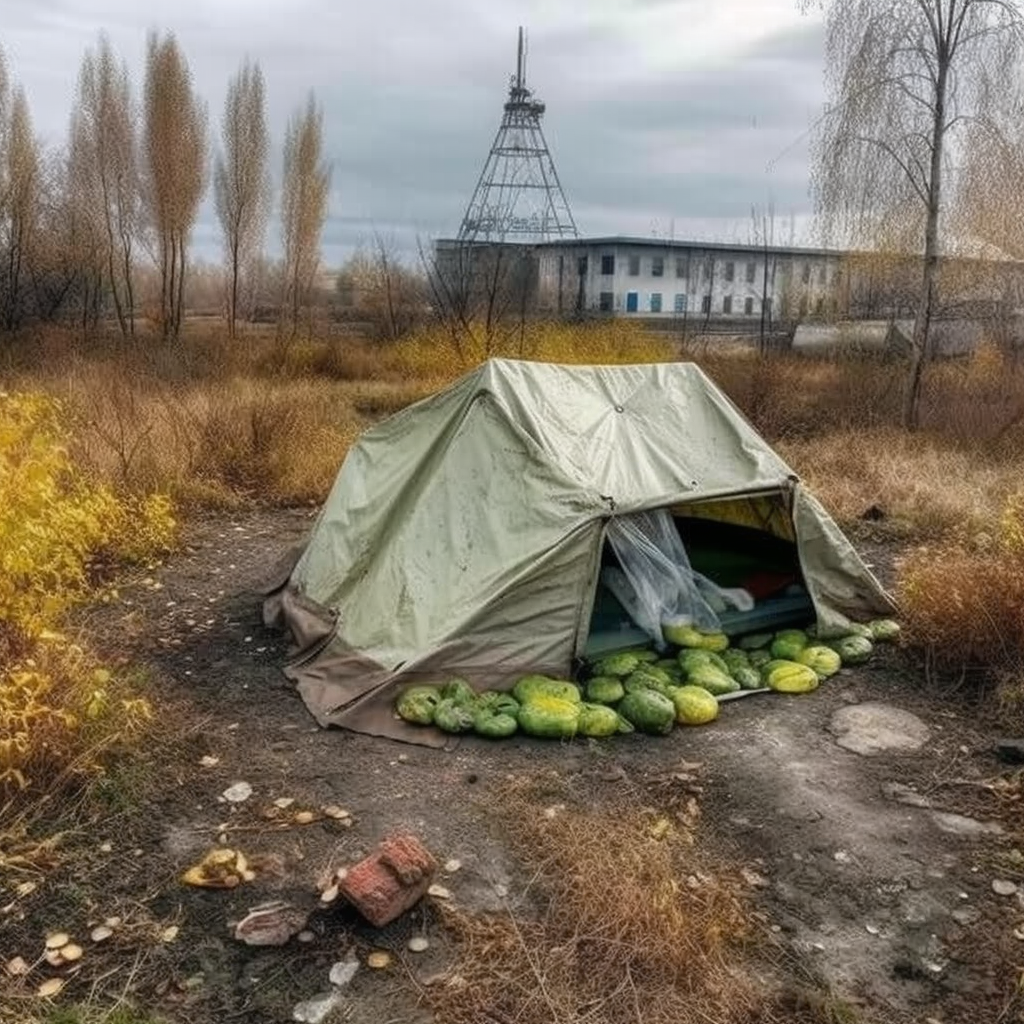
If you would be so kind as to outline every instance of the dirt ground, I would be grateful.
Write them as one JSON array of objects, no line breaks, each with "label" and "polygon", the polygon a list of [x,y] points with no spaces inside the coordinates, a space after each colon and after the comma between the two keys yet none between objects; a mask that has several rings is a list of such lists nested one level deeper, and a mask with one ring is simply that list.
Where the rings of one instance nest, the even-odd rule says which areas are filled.
[{"label": "dirt ground", "polygon": [[[185,548],[160,571],[121,590],[122,603],[92,612],[85,624],[100,649],[115,650],[143,670],[145,687],[169,709],[162,734],[142,763],[125,763],[104,786],[109,811],[69,841],[77,852],[0,921],[0,955],[32,954],[20,946],[54,927],[78,934],[112,914],[123,920],[105,949],[103,990],[133,994],[136,1003],[170,1019],[191,1024],[289,1021],[295,1004],[326,990],[329,967],[351,950],[391,949],[396,963],[386,971],[359,970],[331,1019],[376,1024],[432,1020],[417,999],[418,987],[445,970],[455,954],[427,903],[380,933],[362,925],[351,911],[317,905],[318,885],[334,868],[353,863],[396,827],[415,831],[442,862],[457,858],[461,867],[441,877],[454,903],[472,914],[514,905],[527,884],[489,820],[510,781],[542,778],[545,802],[593,807],[626,799],[656,807],[672,789],[700,792],[703,840],[746,869],[753,897],[789,958],[791,977],[835,999],[830,1021],[996,1022],[1024,1019],[1014,996],[1024,954],[1024,900],[993,891],[994,879],[1024,883],[1023,822],[1014,775],[993,756],[994,733],[963,693],[935,693],[900,649],[882,647],[869,667],[845,670],[807,698],[762,694],[724,705],[718,723],[656,739],[633,736],[559,744],[520,739],[494,743],[466,738],[450,753],[317,728],[282,672],[285,642],[259,625],[257,587],[279,555],[304,537],[313,522],[308,511],[250,513],[200,522],[190,527]],[[839,747],[829,727],[837,710],[876,701],[911,712],[926,724],[929,738],[917,751],[860,755]],[[227,925],[258,903],[279,897],[311,910],[312,941],[267,949],[246,947],[232,938]],[[232,890],[200,890],[179,884],[179,873],[219,841],[241,849],[258,864],[258,879]],[[334,804],[349,810],[352,819],[294,823],[294,812]],[[253,795],[238,805],[218,800],[229,784],[250,782]],[[413,933],[427,935],[432,946],[416,957],[404,944]],[[272,819],[278,798],[295,799]]]}]

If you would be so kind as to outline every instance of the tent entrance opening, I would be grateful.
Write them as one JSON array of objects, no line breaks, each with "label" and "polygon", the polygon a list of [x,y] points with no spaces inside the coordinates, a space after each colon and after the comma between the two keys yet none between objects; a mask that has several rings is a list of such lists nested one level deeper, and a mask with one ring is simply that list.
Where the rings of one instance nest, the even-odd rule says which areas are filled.
[{"label": "tent entrance opening", "polygon": [[[685,547],[692,569],[721,588],[745,590],[753,599],[753,609],[741,611],[731,607],[717,612],[723,632],[735,636],[752,632],[776,630],[791,625],[805,625],[816,616],[803,578],[797,547],[782,494],[672,508],[672,520]],[[609,651],[650,642],[650,638],[636,623],[625,606],[599,577],[583,656],[596,656]],[[623,568],[607,539],[602,548],[601,567]]]}]

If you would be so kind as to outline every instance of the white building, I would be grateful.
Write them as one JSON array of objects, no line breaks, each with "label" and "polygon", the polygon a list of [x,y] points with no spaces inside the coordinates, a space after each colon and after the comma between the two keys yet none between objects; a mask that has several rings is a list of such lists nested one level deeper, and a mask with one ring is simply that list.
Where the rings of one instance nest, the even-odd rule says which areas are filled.
[{"label": "white building", "polygon": [[588,311],[647,318],[676,318],[760,321],[763,309],[767,319],[793,320],[826,315],[841,292],[843,252],[809,248],[709,243],[614,236],[543,243],[533,248],[538,262],[538,306],[559,312]]}]

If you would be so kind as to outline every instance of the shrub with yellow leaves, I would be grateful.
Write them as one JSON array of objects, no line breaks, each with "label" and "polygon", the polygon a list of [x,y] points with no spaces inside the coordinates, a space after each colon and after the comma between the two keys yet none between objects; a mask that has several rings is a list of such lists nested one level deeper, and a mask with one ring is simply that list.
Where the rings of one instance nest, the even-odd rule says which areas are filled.
[{"label": "shrub with yellow leaves", "polygon": [[82,775],[96,768],[99,753],[117,739],[130,740],[151,716],[148,704],[134,692],[128,680],[99,665],[95,657],[59,632],[65,615],[73,605],[95,592],[99,569],[130,563],[148,563],[170,548],[177,530],[170,501],[162,495],[118,496],[107,487],[94,485],[76,469],[69,458],[59,402],[39,394],[0,394],[0,792],[34,793],[59,778]]}]

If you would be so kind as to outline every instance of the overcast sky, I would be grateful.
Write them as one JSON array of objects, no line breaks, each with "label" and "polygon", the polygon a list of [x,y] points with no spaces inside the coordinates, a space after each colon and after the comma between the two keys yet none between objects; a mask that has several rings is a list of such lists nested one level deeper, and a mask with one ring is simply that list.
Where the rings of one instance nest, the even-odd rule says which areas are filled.
[{"label": "overcast sky", "polygon": [[[37,133],[51,147],[63,144],[80,57],[104,29],[131,69],[136,96],[140,94],[146,34],[152,28],[176,33],[216,130],[228,79],[246,54],[260,62],[266,79],[275,171],[279,177],[280,141],[288,115],[312,88],[324,106],[326,152],[334,168],[330,216],[324,235],[324,260],[335,265],[377,232],[408,252],[422,239],[455,235],[498,124],[515,60],[516,29],[522,23],[529,32],[528,84],[547,105],[544,129],[578,227],[584,235],[622,234],[749,242],[752,205],[775,204],[777,241],[786,241],[792,216],[802,238],[810,211],[806,129],[823,105],[821,19],[799,14],[795,0],[382,0],[181,0],[159,4],[142,0],[0,0],[0,40],[12,74],[28,94]],[[219,257],[217,226],[207,201],[195,234],[195,246],[207,259]]]}]

